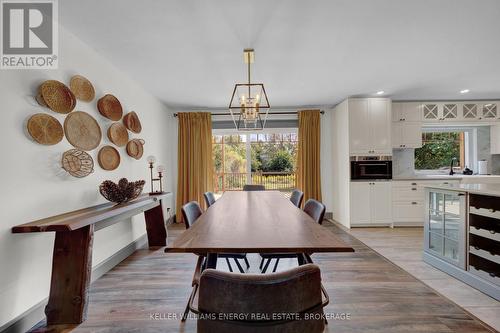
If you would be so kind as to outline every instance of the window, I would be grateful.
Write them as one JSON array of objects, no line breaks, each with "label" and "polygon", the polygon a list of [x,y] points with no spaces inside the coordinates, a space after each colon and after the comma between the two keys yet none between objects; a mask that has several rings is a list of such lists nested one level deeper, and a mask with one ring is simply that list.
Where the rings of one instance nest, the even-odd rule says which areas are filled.
[{"label": "window", "polygon": [[467,131],[461,130],[438,130],[432,131],[424,131],[422,134],[423,144],[421,148],[415,149],[415,170],[430,170],[449,169],[452,159],[456,157],[455,169],[463,169],[466,165],[466,146],[465,142]]},{"label": "window", "polygon": [[297,136],[296,132],[234,134],[220,134],[216,132],[213,136],[213,153],[215,181],[215,192],[219,193],[229,190],[241,190],[244,184],[260,184],[265,185],[266,189],[278,190],[288,193],[294,189],[296,180],[295,173],[297,142]]}]

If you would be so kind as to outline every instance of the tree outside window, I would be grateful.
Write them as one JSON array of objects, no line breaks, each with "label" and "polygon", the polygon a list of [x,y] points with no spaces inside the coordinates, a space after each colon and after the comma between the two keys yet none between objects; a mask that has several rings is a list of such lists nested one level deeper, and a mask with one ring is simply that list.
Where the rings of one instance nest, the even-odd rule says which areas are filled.
[{"label": "tree outside window", "polygon": [[465,167],[465,146],[464,141],[465,135],[463,131],[443,132],[426,132],[422,133],[423,144],[421,148],[415,149],[415,170],[430,170],[449,169],[452,159],[456,157],[455,168],[462,169]]}]

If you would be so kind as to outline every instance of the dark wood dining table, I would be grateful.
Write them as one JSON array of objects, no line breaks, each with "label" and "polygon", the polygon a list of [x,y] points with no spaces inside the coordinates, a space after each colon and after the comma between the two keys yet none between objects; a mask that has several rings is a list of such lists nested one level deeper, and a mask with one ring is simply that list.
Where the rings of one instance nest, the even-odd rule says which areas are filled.
[{"label": "dark wood dining table", "polygon": [[207,268],[216,268],[217,253],[293,253],[310,255],[319,252],[354,252],[353,248],[348,245],[327,229],[314,221],[311,217],[295,206],[281,193],[277,191],[231,191],[225,193],[209,208],[200,216],[194,225],[184,232],[171,244],[166,247],[165,252],[170,253],[193,253],[207,256]]}]

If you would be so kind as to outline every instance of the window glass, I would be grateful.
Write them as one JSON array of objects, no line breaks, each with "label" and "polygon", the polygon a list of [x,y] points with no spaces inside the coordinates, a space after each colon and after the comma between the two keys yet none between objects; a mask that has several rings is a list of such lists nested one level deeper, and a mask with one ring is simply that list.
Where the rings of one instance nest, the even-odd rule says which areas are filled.
[{"label": "window glass", "polygon": [[[219,193],[228,190],[241,190],[244,184],[248,183],[265,185],[266,189],[282,191],[286,193],[291,192],[295,187],[296,178],[295,173],[297,146],[297,133],[254,133],[231,135],[213,135],[213,153],[215,184],[215,191]],[[247,156],[251,156],[251,160],[247,162]]]},{"label": "window glass", "polygon": [[423,146],[420,148],[415,149],[415,170],[428,170],[449,169],[451,164],[452,159],[457,159],[454,163],[454,168],[459,169],[463,169],[465,166],[465,143],[464,145],[465,133],[462,131],[440,132],[422,132]]}]

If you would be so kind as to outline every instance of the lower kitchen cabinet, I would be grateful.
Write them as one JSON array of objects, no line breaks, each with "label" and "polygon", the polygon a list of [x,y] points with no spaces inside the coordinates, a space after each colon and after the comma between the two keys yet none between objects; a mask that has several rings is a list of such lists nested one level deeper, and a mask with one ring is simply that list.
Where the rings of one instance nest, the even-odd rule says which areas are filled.
[{"label": "lower kitchen cabinet", "polygon": [[388,181],[358,181],[356,182],[351,182],[350,213],[350,222],[351,226],[388,225],[392,223],[392,182]]},{"label": "lower kitchen cabinet", "polygon": [[435,184],[437,185],[446,184],[458,184],[459,180],[441,180],[437,181],[431,180],[413,180],[409,181],[403,180],[394,180],[392,185],[393,199],[392,209],[393,221],[393,226],[422,226],[425,218],[425,210],[424,206],[425,196],[424,186]]}]

